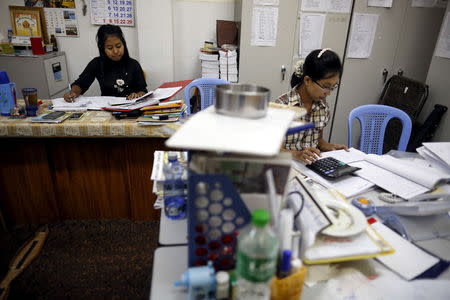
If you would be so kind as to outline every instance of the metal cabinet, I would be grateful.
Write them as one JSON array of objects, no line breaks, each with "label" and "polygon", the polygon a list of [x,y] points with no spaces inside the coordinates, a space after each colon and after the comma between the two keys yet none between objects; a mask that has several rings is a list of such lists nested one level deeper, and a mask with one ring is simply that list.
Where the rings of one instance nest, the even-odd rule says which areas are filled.
[{"label": "metal cabinet", "polygon": [[392,7],[388,9],[367,6],[367,1],[355,1],[353,13],[362,13],[377,14],[379,18],[371,55],[366,59],[344,58],[344,70],[340,88],[338,94],[335,112],[333,119],[330,140],[334,143],[347,144],[347,122],[349,113],[352,109],[362,105],[378,103],[385,80],[395,74],[400,74],[419,81],[425,81],[444,14],[445,10],[440,8],[422,8],[412,7],[410,1],[394,1]]},{"label": "metal cabinet", "polygon": [[11,81],[15,83],[18,93],[19,99],[22,96],[20,92],[22,88],[37,88],[38,92],[38,97],[44,99],[48,99],[60,97],[67,91],[69,83],[65,52],[55,52],[42,55],[24,56],[0,55],[0,69],[6,71]]}]

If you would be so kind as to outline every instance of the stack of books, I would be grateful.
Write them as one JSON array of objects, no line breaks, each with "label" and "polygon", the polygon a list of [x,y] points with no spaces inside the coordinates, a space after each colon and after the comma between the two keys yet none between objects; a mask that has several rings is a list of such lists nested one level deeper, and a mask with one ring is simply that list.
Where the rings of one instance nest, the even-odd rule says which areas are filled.
[{"label": "stack of books", "polygon": [[159,103],[159,105],[149,106],[141,108],[141,111],[143,111],[143,116],[137,119],[139,125],[161,125],[161,124],[177,122],[186,109],[186,106],[183,102],[183,100],[175,100],[171,101]]},{"label": "stack of books", "polygon": [[235,50],[219,50],[219,54],[220,60],[219,58],[220,68],[220,78],[228,81],[233,83],[237,83],[238,81],[237,55],[237,51]]},{"label": "stack of books", "polygon": [[200,51],[199,58],[201,62],[201,66],[202,78],[219,78],[219,58],[218,54],[214,54],[201,52]]}]

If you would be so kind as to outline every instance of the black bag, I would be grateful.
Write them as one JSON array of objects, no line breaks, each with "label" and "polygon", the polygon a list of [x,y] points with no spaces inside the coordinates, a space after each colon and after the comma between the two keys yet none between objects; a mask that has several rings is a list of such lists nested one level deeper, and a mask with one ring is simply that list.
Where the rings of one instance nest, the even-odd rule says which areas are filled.
[{"label": "black bag", "polygon": [[[413,131],[420,126],[417,119],[423,107],[428,96],[428,86],[425,84],[403,76],[393,75],[386,83],[380,97],[379,104],[388,105],[400,109],[405,112],[410,116],[413,126]],[[384,138],[383,153],[385,153],[393,149],[397,150],[402,128],[401,121],[397,119],[391,119],[387,126]]]},{"label": "black bag", "polygon": [[413,130],[407,149],[407,151],[413,152],[425,142],[430,141],[434,135],[435,132],[438,127],[443,115],[448,109],[445,105],[435,104],[433,111],[429,115],[425,121],[422,126],[420,126],[417,130]]}]

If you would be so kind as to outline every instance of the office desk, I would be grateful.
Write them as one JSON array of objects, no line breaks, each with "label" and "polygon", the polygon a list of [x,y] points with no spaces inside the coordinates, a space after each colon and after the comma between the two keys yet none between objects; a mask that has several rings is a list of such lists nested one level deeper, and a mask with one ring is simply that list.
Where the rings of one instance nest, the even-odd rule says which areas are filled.
[{"label": "office desk", "polygon": [[167,149],[163,143],[177,129],[178,125],[172,124],[161,126],[138,126],[134,119],[115,120],[109,112],[101,111],[90,111],[80,120],[67,120],[59,124],[39,124],[30,122],[30,118],[18,120],[0,116],[0,188],[2,192],[0,199],[0,208],[8,224],[29,224],[54,222],[69,219],[125,218],[140,221],[159,220],[159,212],[152,208],[156,198],[152,191],[150,176],[153,163],[153,151]]},{"label": "office desk", "polygon": [[[187,299],[187,292],[185,288],[181,287],[176,287],[172,284],[176,281],[180,280],[182,274],[187,270],[188,250],[188,246],[177,246],[175,247],[160,247],[155,251],[153,267],[150,300],[157,300],[161,299],[170,300],[182,300]],[[383,269],[383,274],[395,280],[400,280],[405,290],[405,295],[418,288],[417,281],[406,282],[397,275],[384,267],[373,259],[366,260],[336,264],[350,268],[357,268],[359,264],[362,268],[368,265],[376,266]],[[323,290],[327,287],[325,282],[320,282],[312,287],[305,286],[302,293],[302,299],[323,299],[327,295]],[[446,280],[450,283],[450,269],[448,269],[438,277],[439,280]],[[349,282],[347,281],[342,283],[342,289],[348,289]],[[392,282],[385,291],[393,291]],[[390,299],[388,292],[383,299]],[[374,288],[380,288],[379,284],[372,287]],[[436,299],[431,294],[429,299]],[[355,291],[360,287],[354,286]],[[416,299],[427,299],[420,297]],[[368,280],[362,277],[363,281]],[[330,293],[329,286],[327,292]],[[360,298],[363,299],[371,299],[369,298]]]},{"label": "office desk", "polygon": [[183,300],[187,299],[187,293],[185,288],[181,287],[175,287],[173,283],[181,279],[181,274],[187,270],[188,252],[187,246],[178,246],[176,247],[162,247],[157,249],[154,254],[154,258],[150,298],[152,300]]},{"label": "office desk", "polygon": [[166,217],[164,211],[161,209],[160,221],[159,244],[163,246],[178,245],[187,245],[188,241],[187,236],[187,219],[177,220],[172,220]]},{"label": "office desk", "polygon": [[[173,283],[181,278],[182,273],[187,270],[188,250],[188,246],[176,247],[161,247],[156,250],[154,258],[152,283],[150,300],[160,299],[175,300],[187,299],[187,291],[181,287],[174,287]],[[365,289],[375,288],[386,292],[384,299],[390,299],[391,293],[395,293],[391,283],[386,289],[382,288],[384,282],[392,279],[395,284],[399,284],[404,290],[400,289],[400,296],[410,295],[417,288],[420,292],[420,281],[406,281],[396,274],[389,270],[374,259],[366,259],[368,260],[353,261],[334,264],[341,268],[363,270],[367,270],[367,266],[375,267],[383,273],[379,280],[385,281],[373,281],[373,283],[368,283],[376,278],[367,279],[363,274],[355,275],[357,279],[360,278],[362,283],[366,284]],[[328,282],[320,282],[311,287],[304,286],[302,295],[302,299],[325,299],[332,291]],[[172,231],[175,227],[178,231],[186,232],[186,224],[178,223],[172,224],[166,221],[162,217],[160,228],[160,244],[161,242],[162,231],[167,232],[163,235],[168,235],[169,227]],[[434,241],[428,239],[427,243],[434,243],[438,253],[445,253],[445,245],[450,246],[450,241],[446,244],[441,242],[439,238]],[[348,290],[352,285],[347,278],[341,279],[337,279],[333,278],[333,284],[338,285],[342,284],[342,290]],[[450,267],[438,277],[437,280],[446,280],[445,284],[450,284]],[[372,190],[363,194],[369,196],[377,195],[379,190]],[[360,283],[353,283],[353,288],[356,290],[360,287],[354,286]],[[428,293],[433,287],[427,286]],[[432,292],[429,298],[433,298]],[[359,298],[362,299],[371,299],[369,298]],[[424,298],[415,298],[420,299],[428,299]],[[429,244],[427,248],[431,248]]]}]

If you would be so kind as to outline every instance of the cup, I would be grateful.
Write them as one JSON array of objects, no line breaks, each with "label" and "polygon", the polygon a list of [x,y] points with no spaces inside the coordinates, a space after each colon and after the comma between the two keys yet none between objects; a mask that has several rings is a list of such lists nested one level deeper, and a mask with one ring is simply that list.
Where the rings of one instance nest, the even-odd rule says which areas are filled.
[{"label": "cup", "polygon": [[30,37],[31,44],[32,50],[33,55],[41,55],[45,53],[44,50],[42,43],[42,37]]},{"label": "cup", "polygon": [[37,88],[24,88],[22,89],[22,93],[25,103],[26,108],[25,106],[27,116],[36,116],[36,112],[38,108],[37,102],[38,102],[37,92]]}]

